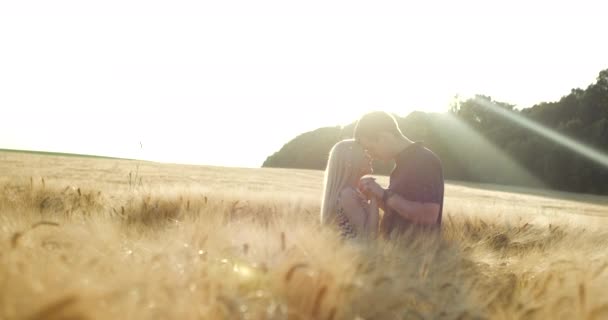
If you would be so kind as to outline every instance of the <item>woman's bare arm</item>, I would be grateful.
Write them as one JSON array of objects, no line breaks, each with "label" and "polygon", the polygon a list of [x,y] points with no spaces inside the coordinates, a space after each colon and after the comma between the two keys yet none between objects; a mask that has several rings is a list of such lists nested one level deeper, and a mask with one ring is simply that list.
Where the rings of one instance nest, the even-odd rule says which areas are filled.
[{"label": "woman's bare arm", "polygon": [[370,204],[368,208],[368,223],[366,224],[367,230],[368,228],[367,234],[373,238],[377,236],[379,224],[379,212],[378,203],[376,199],[372,198],[370,202]]},{"label": "woman's bare arm", "polygon": [[[377,227],[377,221],[370,221],[371,216],[368,211],[363,205],[359,194],[353,189],[344,189],[341,193],[341,201],[344,213],[353,227],[357,232],[358,235],[367,236],[371,234],[370,222],[374,223]],[[377,205],[376,207],[376,213],[377,211]]]}]

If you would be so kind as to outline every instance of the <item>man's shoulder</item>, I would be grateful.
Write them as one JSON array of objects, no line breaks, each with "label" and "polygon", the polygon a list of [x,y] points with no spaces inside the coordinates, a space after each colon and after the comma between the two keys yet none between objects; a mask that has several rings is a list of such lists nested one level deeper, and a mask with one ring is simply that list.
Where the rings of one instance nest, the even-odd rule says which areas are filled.
[{"label": "man's shoulder", "polygon": [[391,175],[391,185],[396,186],[414,184],[421,179],[426,179],[429,177],[443,177],[443,168],[439,157],[434,152],[427,148],[420,142],[416,142],[405,157],[400,158],[398,163]]},{"label": "man's shoulder", "polygon": [[441,167],[441,161],[439,157],[431,150],[424,145],[423,143],[419,142],[417,142],[417,149],[415,153],[416,157],[420,164],[426,165],[437,166]]}]

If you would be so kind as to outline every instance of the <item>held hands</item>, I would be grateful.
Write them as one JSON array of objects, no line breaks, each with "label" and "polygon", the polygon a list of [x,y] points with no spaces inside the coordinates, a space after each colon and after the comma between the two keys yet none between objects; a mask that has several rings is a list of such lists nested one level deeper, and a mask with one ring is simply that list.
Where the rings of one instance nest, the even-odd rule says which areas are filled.
[{"label": "held hands", "polygon": [[359,182],[359,190],[366,196],[371,199],[381,200],[384,192],[384,189],[377,183],[373,177],[364,177]]}]

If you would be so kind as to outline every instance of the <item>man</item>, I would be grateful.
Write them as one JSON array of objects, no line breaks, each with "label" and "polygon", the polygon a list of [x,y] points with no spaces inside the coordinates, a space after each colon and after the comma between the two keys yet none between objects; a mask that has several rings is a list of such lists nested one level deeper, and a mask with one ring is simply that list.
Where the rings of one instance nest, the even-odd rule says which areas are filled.
[{"label": "man", "polygon": [[391,174],[389,187],[385,190],[372,178],[363,178],[360,187],[365,192],[374,196],[384,211],[384,215],[380,225],[380,230],[385,236],[394,231],[401,233],[410,226],[428,226],[432,229],[440,227],[442,218],[444,183],[441,163],[438,157],[421,143],[412,141],[403,135],[394,119],[390,114],[383,112],[373,112],[362,116],[355,128],[354,138],[373,158],[387,161],[394,160],[396,165]]}]

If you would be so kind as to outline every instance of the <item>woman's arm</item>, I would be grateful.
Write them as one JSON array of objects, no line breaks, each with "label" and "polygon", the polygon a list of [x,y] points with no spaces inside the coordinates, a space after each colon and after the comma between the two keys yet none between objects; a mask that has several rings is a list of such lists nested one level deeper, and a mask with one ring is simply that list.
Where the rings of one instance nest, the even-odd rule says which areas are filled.
[{"label": "woman's arm", "polygon": [[368,236],[370,232],[369,224],[371,219],[369,214],[365,207],[363,206],[362,201],[358,193],[353,189],[348,188],[343,190],[340,194],[341,202],[344,212],[350,223],[356,231],[358,235],[364,236]]},{"label": "woman's arm", "polygon": [[368,208],[368,221],[366,225],[367,229],[367,233],[370,237],[374,238],[377,236],[379,224],[379,212],[378,203],[376,199],[372,198],[370,202],[370,204]]}]

